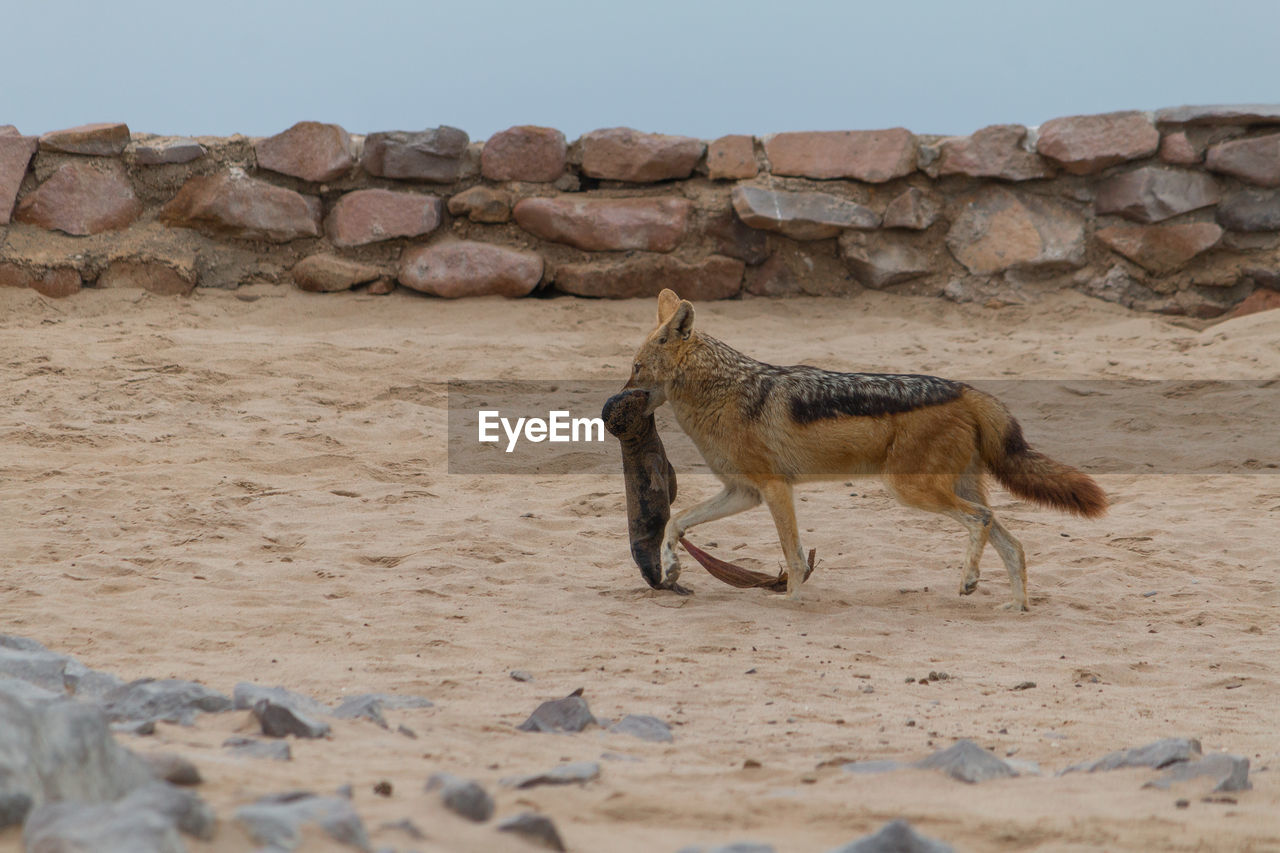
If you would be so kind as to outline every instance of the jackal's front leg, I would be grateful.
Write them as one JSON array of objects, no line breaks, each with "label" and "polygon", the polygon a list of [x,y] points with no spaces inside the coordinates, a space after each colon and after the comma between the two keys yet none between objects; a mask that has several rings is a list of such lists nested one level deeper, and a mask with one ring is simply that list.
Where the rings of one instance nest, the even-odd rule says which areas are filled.
[{"label": "jackal's front leg", "polygon": [[676,550],[676,546],[687,530],[699,524],[722,518],[750,509],[760,503],[760,494],[754,488],[734,485],[726,487],[716,496],[673,516],[667,524],[661,550],[661,556],[664,575],[663,586],[678,592],[689,592],[677,584],[681,569]]},{"label": "jackal's front leg", "polygon": [[808,577],[811,568],[803,558],[795,515],[791,484],[781,480],[772,480],[760,487],[761,491],[773,517],[786,562],[788,571],[787,596],[791,599],[798,599],[800,586]]}]

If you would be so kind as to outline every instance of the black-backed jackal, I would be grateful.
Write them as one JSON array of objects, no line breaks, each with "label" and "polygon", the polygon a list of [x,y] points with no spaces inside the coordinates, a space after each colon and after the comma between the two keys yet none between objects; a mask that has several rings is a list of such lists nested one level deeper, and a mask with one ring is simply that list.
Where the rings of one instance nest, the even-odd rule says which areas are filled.
[{"label": "black-backed jackal", "polygon": [[997,519],[988,506],[983,474],[989,473],[1015,496],[1086,517],[1100,516],[1108,508],[1105,494],[1091,477],[1029,448],[1018,423],[999,400],[965,384],[930,376],[831,372],[803,365],[780,367],[759,362],[694,329],[694,308],[669,289],[658,296],[658,323],[638,351],[626,387],[649,390],[653,407],[669,402],[678,421],[724,486],[719,495],[674,515],[667,524],[661,551],[665,586],[676,588],[681,568],[674,547],[688,528],[746,510],[764,501],[772,513],[787,564],[788,595],[794,598],[809,572],[799,538],[791,490],[795,482],[878,474],[901,503],[953,517],[968,530],[969,539],[960,591],[967,596],[978,587],[980,554],[989,540],[1002,558],[1011,581],[1014,609],[1028,610],[1025,558],[1021,545]]}]

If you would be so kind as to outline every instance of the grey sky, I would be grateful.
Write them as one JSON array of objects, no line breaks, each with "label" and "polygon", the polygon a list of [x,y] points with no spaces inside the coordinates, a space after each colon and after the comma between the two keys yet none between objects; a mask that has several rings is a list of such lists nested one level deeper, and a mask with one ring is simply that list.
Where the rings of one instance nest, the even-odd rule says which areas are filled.
[{"label": "grey sky", "polygon": [[0,121],[30,134],[93,121],[126,121],[135,132],[269,135],[305,118],[339,123],[354,133],[455,124],[478,140],[514,124],[544,124],[562,129],[571,139],[593,128],[617,126],[711,138],[727,133],[904,126],[919,133],[966,133],[992,122],[1035,124],[1056,116],[1185,103],[1280,102],[1280,3],[1270,0],[1108,0],[1021,0],[885,0],[875,3],[829,0],[637,0],[633,2],[562,0],[415,2],[408,0],[210,0],[201,4],[154,0],[0,0],[6,75],[0,86]]}]

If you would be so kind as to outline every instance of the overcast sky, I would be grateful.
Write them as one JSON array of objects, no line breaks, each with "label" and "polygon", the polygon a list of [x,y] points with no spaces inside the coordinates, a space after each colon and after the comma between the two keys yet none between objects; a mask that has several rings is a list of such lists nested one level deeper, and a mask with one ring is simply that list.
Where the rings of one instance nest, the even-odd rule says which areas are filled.
[{"label": "overcast sky", "polygon": [[454,125],[480,140],[515,123],[559,127],[571,139],[591,129],[616,126],[710,138],[729,133],[904,126],[919,133],[964,134],[991,123],[1037,124],[1055,116],[1194,103],[1280,102],[1280,3],[1275,0],[1019,0],[883,0],[875,3],[833,0],[453,0],[446,2],[399,0],[210,0],[196,4],[164,0],[0,0],[4,78],[0,82],[0,122],[32,134],[93,121],[126,121],[135,132],[270,135],[302,119],[336,122],[355,133]]}]

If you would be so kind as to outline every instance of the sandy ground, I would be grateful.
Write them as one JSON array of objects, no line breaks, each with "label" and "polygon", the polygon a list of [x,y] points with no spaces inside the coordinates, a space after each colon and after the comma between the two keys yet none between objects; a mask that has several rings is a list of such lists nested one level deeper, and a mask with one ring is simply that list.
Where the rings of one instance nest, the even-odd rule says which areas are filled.
[{"label": "sandy ground", "polygon": [[[227,819],[235,806],[274,791],[351,786],[376,847],[425,850],[528,850],[523,843],[453,817],[422,789],[426,777],[441,770],[476,778],[497,795],[499,818],[531,807],[551,815],[572,851],[661,851],[751,838],[790,853],[828,850],[900,816],[960,850],[1280,850],[1280,478],[1235,462],[1230,445],[1185,474],[1104,473],[1115,507],[1103,521],[1079,521],[997,495],[994,506],[1028,550],[1033,612],[1000,612],[1009,584],[991,550],[976,595],[956,596],[964,535],[948,521],[899,508],[874,481],[801,488],[800,525],[822,561],[799,601],[720,585],[685,558],[692,598],[649,591],[628,558],[621,474],[508,477],[449,474],[445,459],[446,379],[622,378],[654,312],[652,302],[436,300],[407,295],[311,295],[267,287],[168,300],[132,291],[89,292],[56,303],[26,291],[0,291],[0,490],[3,627],[124,677],[189,677],[228,693],[239,680],[290,687],[326,702],[369,690],[429,696],[435,708],[391,713],[391,732],[367,722],[336,722],[331,740],[294,742],[292,763],[230,758],[219,743],[251,726],[246,712],[202,717],[193,728],[162,725],[152,738],[125,738],[137,751],[174,750],[194,759],[207,779],[200,792]],[[868,293],[851,300],[743,301],[699,306],[699,326],[765,361],[981,378],[1258,379],[1280,376],[1280,312],[1260,313],[1198,331],[1070,294],[1003,311]],[[1066,765],[1171,735],[1251,758],[1255,790],[1207,803],[1203,786],[1143,790],[1149,770],[1055,776]],[[962,737],[1039,764],[1046,774],[968,786],[927,770],[861,777],[839,769],[840,760],[919,758]],[[570,736],[515,731],[537,704],[581,687],[597,716],[650,713],[675,724],[675,743],[655,744],[597,729]],[[781,556],[764,508],[696,530],[694,541],[773,569]],[[617,753],[590,786],[510,791],[499,779]],[[1109,408],[1120,433],[1160,424],[1158,403],[1078,397],[1078,406]],[[714,480],[683,471],[678,508],[714,492]],[[229,825],[207,849],[244,850],[247,840]],[[382,824],[410,817],[429,837],[419,842]],[[1078,463],[1101,452],[1082,445],[1061,454]],[[20,832],[7,831],[0,850],[19,849]],[[946,682],[906,681],[945,670]]]}]

